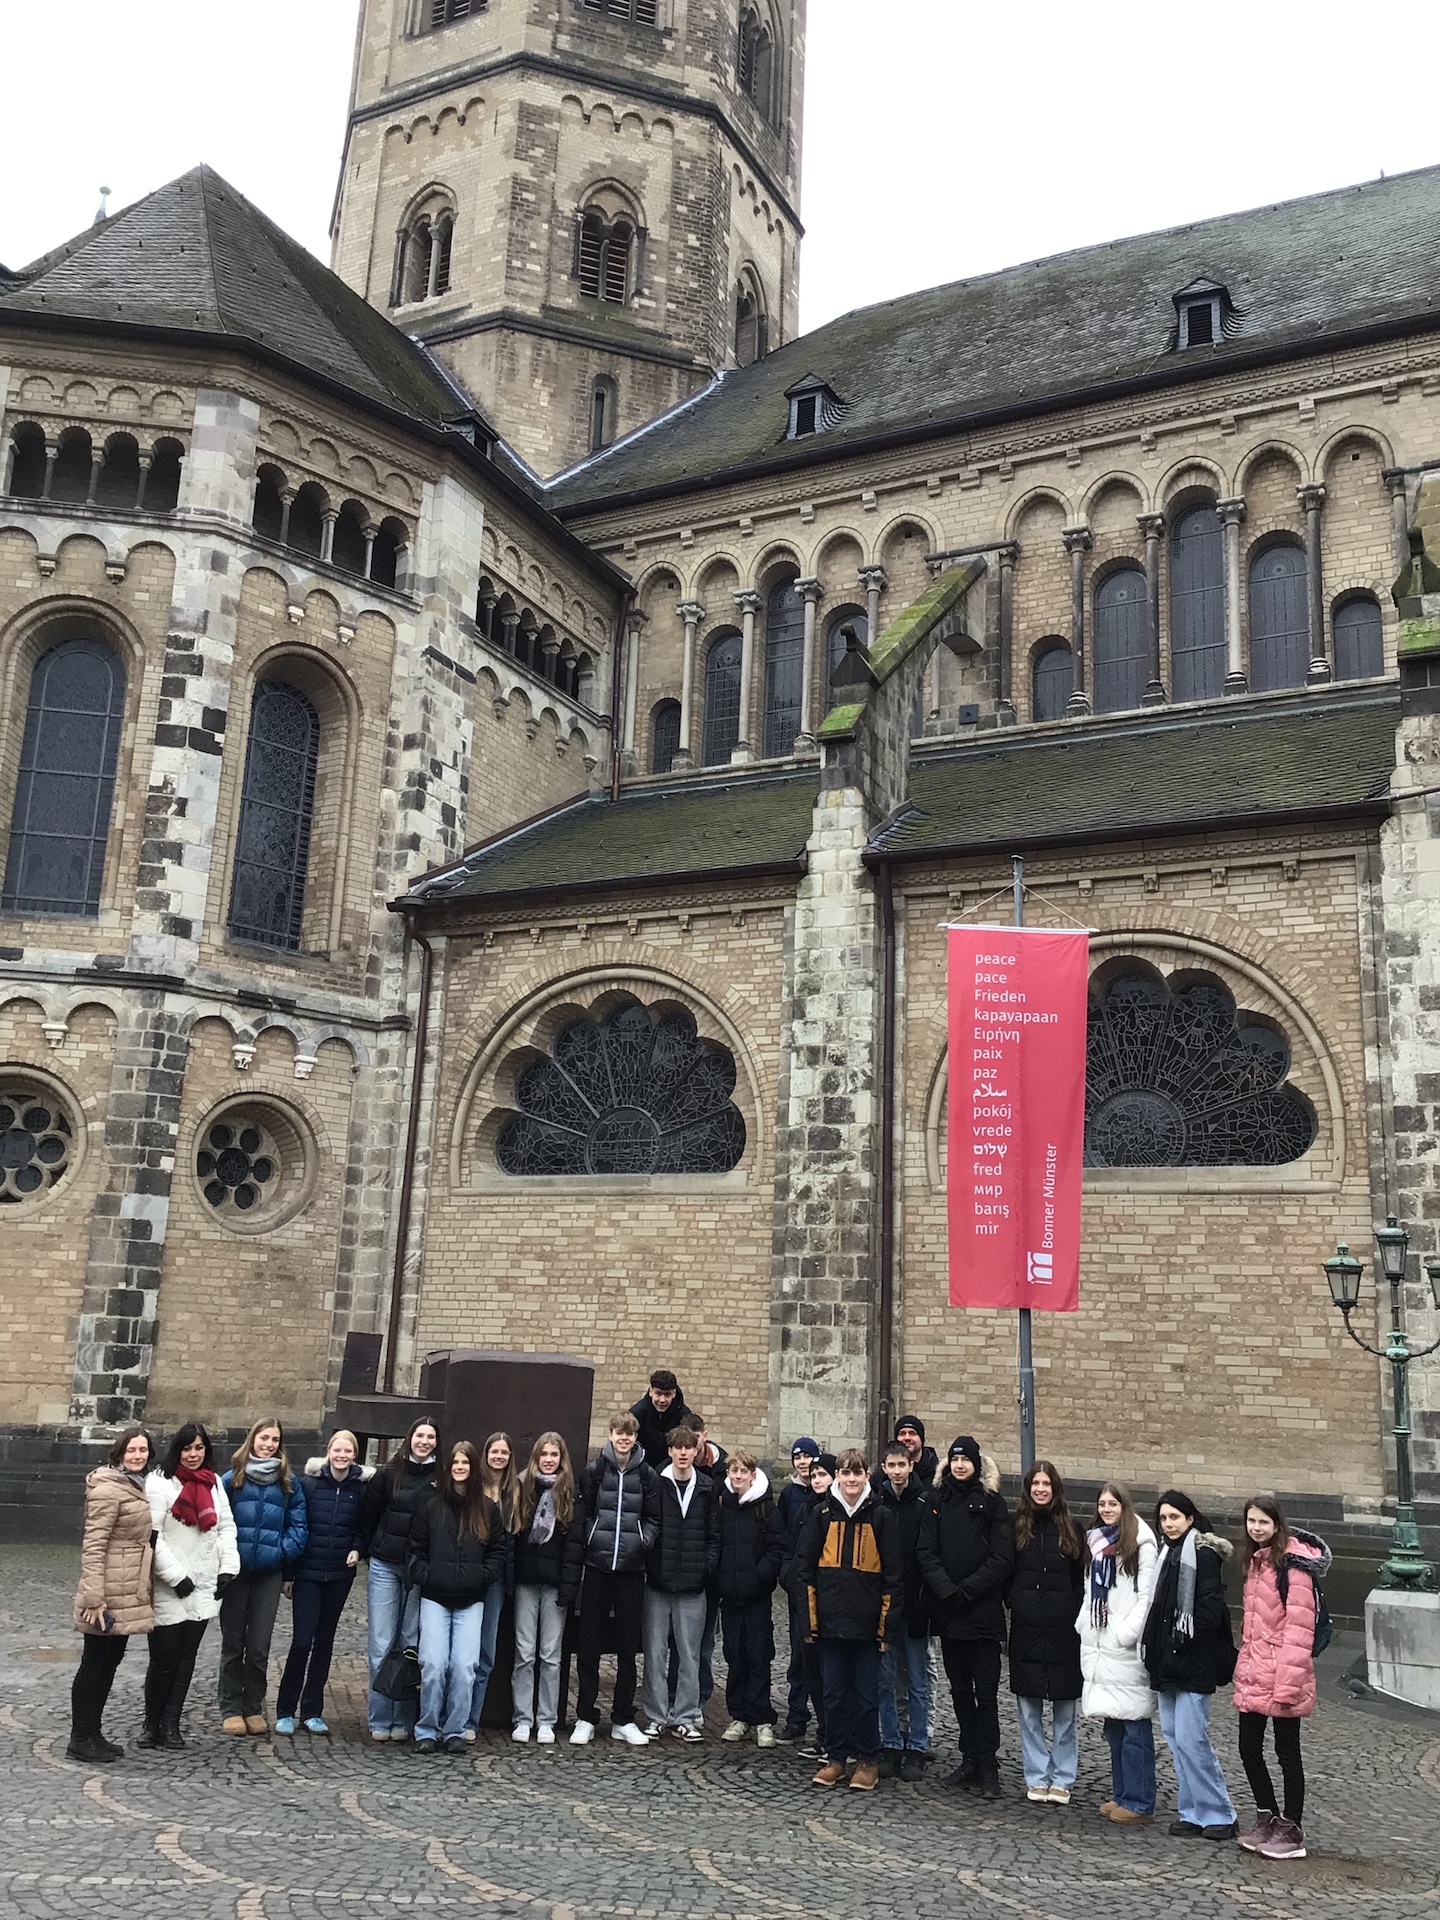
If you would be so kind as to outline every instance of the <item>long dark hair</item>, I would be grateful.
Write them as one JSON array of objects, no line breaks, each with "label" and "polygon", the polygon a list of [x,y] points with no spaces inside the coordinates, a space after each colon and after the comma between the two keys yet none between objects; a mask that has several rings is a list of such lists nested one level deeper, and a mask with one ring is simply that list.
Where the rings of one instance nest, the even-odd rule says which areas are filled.
[{"label": "long dark hair", "polygon": [[131,1441],[138,1437],[146,1439],[149,1455],[144,1472],[149,1472],[155,1463],[155,1449],[153,1440],[146,1429],[139,1425],[129,1427],[117,1437],[109,1452],[107,1462],[110,1467],[123,1470],[124,1455]]},{"label": "long dark hair", "polygon": [[[1282,1510],[1272,1495],[1258,1494],[1246,1500],[1242,1514],[1244,1574],[1248,1576],[1253,1562],[1258,1557],[1265,1556],[1273,1570],[1279,1575],[1283,1559],[1290,1546],[1291,1534]],[[1262,1545],[1252,1541],[1248,1529],[1248,1514],[1253,1509],[1259,1511],[1274,1523],[1275,1531],[1270,1542]]]},{"label": "long dark hair", "polygon": [[214,1459],[212,1439],[204,1425],[198,1422],[187,1422],[173,1435],[166,1450],[161,1470],[168,1477],[173,1478],[178,1475],[181,1454],[198,1438],[204,1441],[205,1454],[202,1470],[214,1471]]},{"label": "long dark hair", "polygon": [[429,1427],[436,1435],[435,1457],[438,1471],[439,1451],[439,1434],[436,1420],[430,1416],[423,1416],[412,1423],[401,1446],[387,1464],[386,1470],[389,1483],[392,1490],[401,1483],[412,1454],[414,1436],[421,1427]]},{"label": "long dark hair", "polygon": [[560,1460],[554,1477],[553,1498],[557,1526],[567,1529],[573,1519],[575,1484],[572,1461],[565,1439],[558,1431],[543,1432],[536,1440],[526,1469],[519,1482],[518,1531],[528,1530],[539,1501],[540,1488],[536,1477],[539,1470],[539,1456],[546,1446],[558,1446]]},{"label": "long dark hair", "polygon": [[[488,1540],[490,1532],[489,1510],[491,1504],[483,1489],[483,1461],[478,1449],[471,1442],[462,1440],[453,1446],[438,1475],[437,1484],[440,1495],[458,1513],[460,1533],[468,1532],[481,1541]],[[457,1487],[451,1474],[454,1458],[462,1454],[469,1460],[470,1472],[463,1488]]]},{"label": "long dark hair", "polygon": [[283,1428],[279,1419],[265,1418],[254,1423],[243,1441],[232,1457],[232,1485],[237,1490],[245,1484],[246,1471],[253,1454],[254,1443],[259,1433],[272,1428],[280,1435],[280,1443],[276,1456],[279,1464],[278,1479],[286,1495],[293,1491],[293,1477],[284,1446]]},{"label": "long dark hair", "polygon": [[[1101,1518],[1098,1504],[1100,1497],[1108,1493],[1118,1502],[1121,1508],[1115,1554],[1119,1569],[1132,1579],[1138,1578],[1140,1554],[1139,1529],[1139,1517],[1128,1489],[1123,1484],[1111,1481],[1102,1484],[1098,1493],[1094,1525],[1101,1528],[1106,1524]],[[1087,1559],[1094,1559],[1089,1553],[1087,1539]]]},{"label": "long dark hair", "polygon": [[[497,1431],[486,1439],[482,1452],[482,1482],[487,1496],[496,1502],[506,1527],[513,1530],[518,1509],[519,1481],[514,1441],[508,1433]],[[503,1442],[507,1449],[508,1457],[506,1467],[497,1473],[488,1466],[490,1448],[498,1442]]]},{"label": "long dark hair", "polygon": [[[1079,1560],[1084,1553],[1084,1542],[1068,1506],[1062,1479],[1056,1467],[1048,1460],[1036,1460],[1025,1474],[1014,1520],[1014,1538],[1017,1551],[1028,1545],[1034,1533],[1038,1514],[1049,1513],[1055,1519],[1061,1551],[1067,1557]],[[1031,1493],[1034,1479],[1043,1473],[1052,1485],[1052,1500],[1047,1508],[1036,1508]]]},{"label": "long dark hair", "polygon": [[1189,1495],[1180,1490],[1172,1488],[1162,1492],[1157,1500],[1154,1519],[1154,1527],[1162,1552],[1170,1543],[1161,1525],[1160,1517],[1161,1509],[1168,1506],[1190,1518],[1192,1529],[1198,1534],[1208,1533],[1212,1531],[1209,1520]]}]

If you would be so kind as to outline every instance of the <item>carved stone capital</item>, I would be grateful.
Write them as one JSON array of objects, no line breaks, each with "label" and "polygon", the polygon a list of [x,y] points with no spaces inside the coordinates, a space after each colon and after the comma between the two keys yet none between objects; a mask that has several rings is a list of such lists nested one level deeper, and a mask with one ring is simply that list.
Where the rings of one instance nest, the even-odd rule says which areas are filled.
[{"label": "carved stone capital", "polygon": [[868,591],[883,592],[888,585],[888,575],[882,565],[860,567],[857,571],[857,577],[861,585]]},{"label": "carved stone capital", "polygon": [[741,613],[759,614],[762,604],[761,596],[755,590],[741,590],[733,593],[732,598],[735,605]]},{"label": "carved stone capital", "polygon": [[824,590],[822,582],[817,578],[798,578],[793,584],[795,590],[805,602],[816,604],[823,598]]},{"label": "carved stone capital", "polygon": [[1086,526],[1074,526],[1062,529],[1062,540],[1066,551],[1071,554],[1089,552],[1093,545],[1092,531]]},{"label": "carved stone capital", "polygon": [[1156,512],[1143,514],[1137,517],[1137,526],[1146,540],[1162,538],[1166,529],[1166,520],[1163,513]]},{"label": "carved stone capital", "polygon": [[706,618],[706,609],[703,604],[697,601],[686,601],[678,603],[676,611],[687,627],[697,626]]},{"label": "carved stone capital", "polygon": [[1297,500],[1302,510],[1307,513],[1317,512],[1323,507],[1326,497],[1326,487],[1322,484],[1306,484],[1297,489]]},{"label": "carved stone capital", "polygon": [[1382,478],[1392,498],[1405,496],[1407,488],[1407,474],[1404,468],[1387,468],[1382,471]]},{"label": "carved stone capital", "polygon": [[1216,502],[1216,511],[1223,525],[1230,526],[1243,524],[1246,517],[1246,505],[1243,498],[1234,498]]}]

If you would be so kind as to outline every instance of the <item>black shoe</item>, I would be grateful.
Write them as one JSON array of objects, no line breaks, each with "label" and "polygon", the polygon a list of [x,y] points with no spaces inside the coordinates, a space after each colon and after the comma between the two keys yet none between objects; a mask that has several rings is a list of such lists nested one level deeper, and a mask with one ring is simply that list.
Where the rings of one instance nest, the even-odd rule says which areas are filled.
[{"label": "black shoe", "polygon": [[1238,1836],[1238,1822],[1233,1822],[1226,1824],[1205,1825],[1199,1830],[1206,1839],[1218,1841],[1233,1839]]},{"label": "black shoe", "polygon": [[978,1762],[967,1760],[945,1777],[944,1785],[951,1787],[970,1790],[978,1788],[981,1778],[981,1769]]},{"label": "black shoe", "polygon": [[439,1745],[437,1741],[432,1739],[416,1739],[415,1744],[415,1751],[419,1754],[425,1756],[433,1756],[439,1752]]},{"label": "black shoe", "polygon": [[998,1800],[1001,1796],[998,1768],[995,1764],[988,1764],[981,1767],[978,1788],[981,1797],[987,1800]]},{"label": "black shoe", "polygon": [[159,1734],[159,1744],[168,1750],[180,1750],[185,1748],[187,1743],[179,1731],[178,1721],[162,1723]]},{"label": "black shoe", "polygon": [[161,1733],[157,1726],[146,1724],[135,1742],[136,1749],[144,1750],[159,1749],[163,1744]]},{"label": "black shoe", "polygon": [[797,1747],[797,1756],[805,1760],[824,1760],[826,1756],[825,1751],[817,1740],[809,1740]]},{"label": "black shoe", "polygon": [[883,1749],[878,1762],[878,1777],[882,1779],[899,1778],[902,1758],[901,1750]]},{"label": "black shoe", "polygon": [[903,1781],[918,1782],[924,1779],[929,1756],[920,1750],[906,1750],[900,1760],[899,1776]]},{"label": "black shoe", "polygon": [[1206,1829],[1195,1823],[1180,1819],[1176,1819],[1169,1823],[1167,1831],[1171,1837],[1182,1837],[1189,1838],[1204,1837]]},{"label": "black shoe", "polygon": [[96,1743],[110,1761],[117,1761],[123,1757],[124,1748],[109,1741],[102,1736],[98,1736]]},{"label": "black shoe", "polygon": [[792,1723],[788,1723],[776,1729],[776,1738],[777,1744],[786,1746],[798,1744],[804,1740],[806,1731],[804,1725],[796,1725]]},{"label": "black shoe", "polygon": [[98,1737],[71,1738],[65,1750],[67,1757],[86,1764],[107,1764],[120,1757],[120,1751]]},{"label": "black shoe", "polygon": [[447,1754],[464,1754],[468,1749],[470,1744],[461,1736],[451,1736],[443,1741],[443,1749]]}]

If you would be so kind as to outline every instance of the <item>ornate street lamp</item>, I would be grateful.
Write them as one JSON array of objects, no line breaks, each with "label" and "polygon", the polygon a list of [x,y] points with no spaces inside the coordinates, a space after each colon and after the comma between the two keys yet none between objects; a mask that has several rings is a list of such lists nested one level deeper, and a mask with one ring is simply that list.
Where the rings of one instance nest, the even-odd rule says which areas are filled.
[{"label": "ornate street lamp", "polygon": [[[1342,1314],[1348,1335],[1368,1353],[1388,1360],[1392,1370],[1392,1424],[1396,1453],[1397,1497],[1390,1555],[1379,1569],[1379,1586],[1429,1592],[1436,1587],[1436,1567],[1422,1556],[1419,1530],[1414,1517],[1407,1369],[1410,1363],[1440,1349],[1440,1339],[1421,1349],[1412,1349],[1404,1331],[1402,1290],[1409,1238],[1392,1213],[1375,1235],[1379,1269],[1390,1285],[1391,1318],[1388,1344],[1384,1350],[1371,1346],[1354,1331],[1350,1318],[1358,1303],[1363,1267],[1340,1242],[1334,1256],[1323,1264],[1334,1304]],[[1440,1310],[1440,1257],[1424,1263],[1434,1304]]]}]

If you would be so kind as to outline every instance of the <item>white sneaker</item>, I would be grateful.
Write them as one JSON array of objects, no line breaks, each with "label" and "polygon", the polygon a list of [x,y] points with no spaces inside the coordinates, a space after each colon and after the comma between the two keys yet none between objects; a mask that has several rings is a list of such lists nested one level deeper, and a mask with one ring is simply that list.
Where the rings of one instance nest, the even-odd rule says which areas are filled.
[{"label": "white sneaker", "polygon": [[756,1745],[761,1748],[773,1748],[777,1745],[774,1726],[768,1723],[759,1725],[756,1729]]},{"label": "white sneaker", "polygon": [[728,1743],[738,1743],[745,1740],[750,1730],[748,1724],[737,1720],[732,1720],[726,1727],[721,1736],[722,1741]]},{"label": "white sneaker", "polygon": [[554,1727],[542,1725],[537,1728],[535,1736],[537,1744],[555,1744],[555,1736]]},{"label": "white sneaker", "polygon": [[518,1724],[512,1730],[512,1741],[522,1744],[528,1743],[531,1736],[531,1729],[529,1724]]},{"label": "white sneaker", "polygon": [[594,1739],[595,1731],[594,1723],[583,1720],[577,1720],[570,1736],[570,1744],[581,1746],[591,1743]]},{"label": "white sneaker", "polygon": [[700,1742],[703,1738],[703,1732],[701,1726],[688,1723],[683,1723],[676,1726],[675,1733],[681,1740],[692,1743]]},{"label": "white sneaker", "polygon": [[612,1741],[623,1742],[632,1746],[641,1747],[649,1745],[651,1736],[641,1730],[634,1721],[620,1725],[612,1725]]}]

